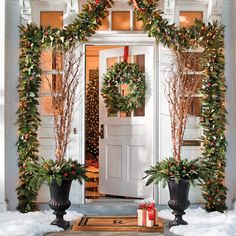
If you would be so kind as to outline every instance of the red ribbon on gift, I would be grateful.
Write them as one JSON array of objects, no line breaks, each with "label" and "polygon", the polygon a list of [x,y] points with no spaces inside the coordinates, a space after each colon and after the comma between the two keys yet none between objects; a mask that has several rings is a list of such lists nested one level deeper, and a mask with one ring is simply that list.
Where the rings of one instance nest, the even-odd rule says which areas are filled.
[{"label": "red ribbon on gift", "polygon": [[155,204],[154,203],[150,203],[152,204],[148,205],[147,209],[149,218],[149,220],[155,220],[156,216],[155,218],[156,213]]},{"label": "red ribbon on gift", "polygon": [[[155,203],[143,203],[139,205],[139,209],[142,209],[147,211],[143,211],[143,222],[144,226],[146,223],[147,222],[144,222],[145,219],[146,221],[146,212],[148,212],[148,216],[149,220],[151,220],[155,221],[156,219],[156,214]],[[155,222],[154,223],[155,225]]]}]

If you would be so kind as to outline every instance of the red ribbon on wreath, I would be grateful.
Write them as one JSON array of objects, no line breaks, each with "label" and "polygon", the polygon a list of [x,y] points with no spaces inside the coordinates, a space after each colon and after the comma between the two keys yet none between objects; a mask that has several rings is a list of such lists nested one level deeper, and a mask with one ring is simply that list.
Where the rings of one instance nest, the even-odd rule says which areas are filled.
[{"label": "red ribbon on wreath", "polygon": [[96,5],[98,5],[100,0],[95,0]]},{"label": "red ribbon on wreath", "polygon": [[129,46],[125,46],[124,49],[123,59],[126,63],[128,60],[129,50]]}]

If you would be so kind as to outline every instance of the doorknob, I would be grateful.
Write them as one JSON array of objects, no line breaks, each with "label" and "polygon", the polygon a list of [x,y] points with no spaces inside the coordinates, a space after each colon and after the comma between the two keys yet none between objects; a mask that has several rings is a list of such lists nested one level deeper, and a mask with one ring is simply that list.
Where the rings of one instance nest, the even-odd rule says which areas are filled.
[{"label": "doorknob", "polygon": [[101,126],[100,130],[99,135],[101,138],[102,139],[104,139],[104,124],[101,124]]}]

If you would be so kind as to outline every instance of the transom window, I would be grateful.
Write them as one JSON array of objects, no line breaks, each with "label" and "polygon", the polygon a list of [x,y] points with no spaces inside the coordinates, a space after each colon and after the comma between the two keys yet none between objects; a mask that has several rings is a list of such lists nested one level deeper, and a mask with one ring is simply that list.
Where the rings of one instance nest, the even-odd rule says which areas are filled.
[{"label": "transom window", "polygon": [[192,26],[194,23],[195,19],[203,20],[203,12],[201,11],[180,11],[179,16],[179,26],[182,27],[187,27],[185,28]]},{"label": "transom window", "polygon": [[99,29],[101,31],[112,31],[110,30],[119,31],[143,31],[143,25],[141,21],[137,21],[136,17],[133,11],[134,10],[127,11],[115,10],[111,10],[113,11],[109,11],[109,15],[103,20],[102,25]]}]

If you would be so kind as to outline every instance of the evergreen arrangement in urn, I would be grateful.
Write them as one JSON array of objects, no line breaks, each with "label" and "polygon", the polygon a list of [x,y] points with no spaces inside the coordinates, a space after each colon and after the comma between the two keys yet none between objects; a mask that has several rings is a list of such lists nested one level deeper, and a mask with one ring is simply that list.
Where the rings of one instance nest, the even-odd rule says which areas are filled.
[{"label": "evergreen arrangement in urn", "polygon": [[171,179],[178,183],[182,178],[185,179],[189,180],[192,185],[195,186],[196,179],[197,180],[201,182],[205,180],[207,175],[208,175],[208,169],[204,168],[204,166],[201,159],[190,160],[186,159],[181,160],[178,162],[173,158],[166,158],[160,162],[156,163],[156,165],[145,171],[146,176],[147,180],[146,185],[148,185],[153,184],[151,183],[157,184],[160,182],[162,182],[164,188],[166,186],[167,182]]},{"label": "evergreen arrangement in urn", "polygon": [[46,160],[42,159],[44,160],[39,164],[39,163],[30,162],[27,168],[27,172],[32,173],[31,185],[34,190],[37,191],[43,183],[47,183],[49,186],[54,180],[60,187],[61,185],[63,180],[78,180],[81,185],[83,180],[88,180],[88,177],[86,175],[86,171],[83,165],[82,165],[75,160],[70,159],[59,162],[56,160],[48,159],[50,160]]}]

